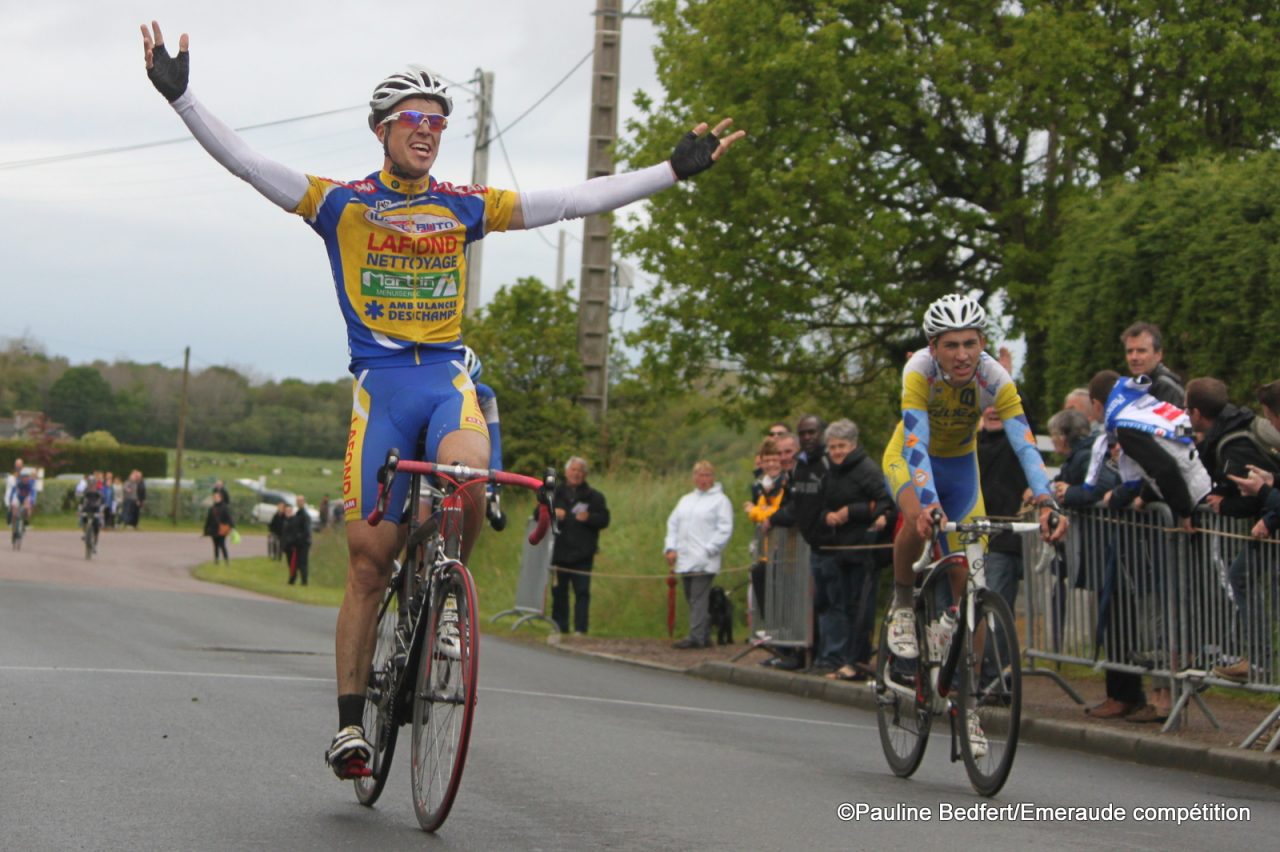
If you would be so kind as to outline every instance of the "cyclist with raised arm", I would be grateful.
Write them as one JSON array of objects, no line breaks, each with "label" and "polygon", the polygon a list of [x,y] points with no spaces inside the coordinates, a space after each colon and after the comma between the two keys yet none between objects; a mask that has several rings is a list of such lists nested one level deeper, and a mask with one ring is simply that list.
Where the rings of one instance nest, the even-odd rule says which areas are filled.
[{"label": "cyclist with raised arm", "polygon": [[[343,503],[347,522],[367,518],[377,497],[377,472],[389,448],[413,448],[425,430],[427,458],[481,468],[490,456],[488,428],[463,359],[461,317],[466,285],[466,245],[492,232],[532,228],[614,209],[649,196],[711,167],[744,132],[726,133],[732,119],[721,120],[710,134],[701,123],[681,139],[669,161],[637,171],[605,177],[561,189],[521,192],[441,182],[431,175],[454,104],[443,81],[428,69],[412,65],[385,78],[374,88],[367,122],[385,155],[380,170],[356,181],[342,182],[305,174],[263,157],[209,111],[188,89],[189,38],[183,34],[176,57],[168,55],[158,23],[141,27],[147,76],[183,120],[196,140],[220,163],[281,208],[302,217],[323,238],[347,332],[354,381],[352,414],[344,462]],[[336,630],[339,731],[325,756],[340,779],[366,775],[371,750],[361,725],[379,603],[404,536],[401,524],[408,477],[395,480],[384,524],[347,524],[350,569]],[[473,545],[483,519],[481,482],[467,488],[462,541]]]},{"label": "cyclist with raised arm", "polygon": [[[894,591],[888,626],[890,650],[901,659],[914,659],[919,655],[912,604],[914,577],[912,566],[932,534],[934,510],[942,512],[941,524],[950,519],[961,521],[984,514],[976,450],[977,429],[985,409],[993,407],[1017,456],[1040,511],[1041,534],[1046,540],[1059,541],[1067,534],[1066,518],[1051,532],[1048,517],[1057,507],[1051,496],[1047,475],[1023,409],[1019,393],[1007,370],[985,351],[986,313],[974,298],[949,293],[927,307],[922,325],[929,345],[909,358],[903,373],[902,417],[885,451],[883,465],[889,488],[902,513],[904,521],[893,546]],[[968,574],[959,569],[950,575],[953,598],[958,600]],[[950,535],[941,541],[945,554],[962,550]]]}]

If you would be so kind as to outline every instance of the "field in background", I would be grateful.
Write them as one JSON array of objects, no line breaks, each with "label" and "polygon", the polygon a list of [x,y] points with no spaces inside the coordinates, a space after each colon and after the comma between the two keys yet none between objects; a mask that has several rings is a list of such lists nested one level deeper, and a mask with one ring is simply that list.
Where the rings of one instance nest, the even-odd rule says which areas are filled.
[{"label": "field in background", "polygon": [[[295,492],[305,496],[309,504],[316,505],[326,493],[335,501],[341,491],[342,464],[340,458],[332,460],[301,457],[245,454],[200,451],[185,451],[183,458],[183,479],[195,479],[199,487],[211,486],[212,482],[221,479],[227,484],[234,502],[237,489],[231,484],[238,479],[258,480],[265,476],[267,487]],[[175,452],[170,450],[168,463],[171,474],[175,469]]]},{"label": "field in background", "polygon": [[[603,636],[632,637],[665,635],[667,606],[666,564],[661,553],[667,518],[679,498],[693,488],[688,474],[660,476],[645,474],[593,475],[589,483],[605,494],[612,516],[611,526],[602,533],[592,583],[591,634]],[[337,606],[341,599],[346,567],[345,536],[341,528],[317,533],[311,556],[311,586],[286,586],[287,570],[283,562],[272,562],[264,556],[233,561],[230,566],[202,565],[196,572],[201,579],[223,582],[271,595],[313,604]],[[508,488],[504,493],[504,508],[511,520],[505,532],[495,533],[486,527],[472,555],[470,566],[475,576],[484,621],[514,605],[526,520],[532,512],[533,498]],[[742,623],[747,578],[746,569],[750,529],[740,505],[745,501],[750,477],[749,460],[739,470],[723,471],[722,481],[735,511],[735,532],[724,558],[725,572],[717,583],[733,593],[738,624]],[[682,593],[677,588],[678,636],[688,627]],[[546,626],[530,624],[520,629],[527,632],[547,632]],[[278,487],[291,488],[283,476]],[[511,618],[499,623],[500,628],[515,621]]]}]

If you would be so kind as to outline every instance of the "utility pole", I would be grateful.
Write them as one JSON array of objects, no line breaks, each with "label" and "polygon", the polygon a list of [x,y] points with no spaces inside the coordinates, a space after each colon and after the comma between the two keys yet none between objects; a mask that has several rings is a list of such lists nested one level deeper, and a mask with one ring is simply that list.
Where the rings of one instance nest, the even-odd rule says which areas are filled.
[{"label": "utility pole", "polygon": [[[583,364],[585,381],[584,390],[579,400],[597,423],[601,423],[607,408],[607,366],[609,342],[609,314],[612,259],[611,218],[608,214],[592,214],[585,218],[581,274],[579,285],[579,353]],[[617,137],[619,79],[621,44],[621,0],[597,0],[593,68],[592,97],[589,125],[587,179],[614,174],[613,150]]]},{"label": "utility pole", "polygon": [[566,243],[566,233],[564,229],[560,229],[558,233],[556,273],[556,289],[563,287],[565,281],[564,272],[564,267]]},{"label": "utility pole", "polygon": [[181,484],[187,408],[190,346],[184,348],[184,364],[182,378],[180,405],[176,446],[175,475],[172,503],[172,524],[177,525],[179,516],[180,489]]},{"label": "utility pole", "polygon": [[[479,96],[477,100],[477,118],[476,137],[473,159],[472,185],[487,185],[489,153],[491,141],[491,123],[494,74],[477,69],[476,76],[479,86]],[[483,242],[478,240],[467,248],[467,283],[463,316],[472,317],[479,308],[480,303]]]}]

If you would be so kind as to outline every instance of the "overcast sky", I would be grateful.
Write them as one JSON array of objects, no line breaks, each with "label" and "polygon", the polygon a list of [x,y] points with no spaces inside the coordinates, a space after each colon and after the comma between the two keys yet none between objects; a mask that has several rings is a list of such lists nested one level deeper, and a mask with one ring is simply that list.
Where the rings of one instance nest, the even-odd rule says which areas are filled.
[{"label": "overcast sky", "polygon": [[[468,83],[478,68],[495,73],[495,121],[503,128],[550,90],[593,46],[595,0],[469,0],[457,3],[314,0],[257,2],[0,0],[0,116],[0,232],[4,248],[0,279],[0,339],[29,335],[76,364],[116,358],[181,366],[183,346],[191,345],[194,369],[226,364],[272,379],[332,380],[347,375],[346,339],[322,242],[301,219],[283,212],[221,168],[192,141],[39,165],[14,166],[23,161],[188,137],[185,127],[144,76],[139,25],[157,18],[173,51],[183,31],[191,36],[191,87],[208,108],[234,128],[336,110],[342,112],[244,133],[252,147],[300,171],[346,180],[365,176],[381,167],[381,151],[366,125],[368,96],[377,80],[410,61],[424,64],[463,86],[453,87],[454,111],[433,175],[445,181],[470,183],[475,105]],[[526,189],[568,185],[585,179],[591,68],[589,60],[505,137],[510,168],[496,144],[490,154],[489,185]],[[494,235],[484,241],[482,301],[521,275],[555,281],[557,225],[536,231]],[[622,132],[638,88],[662,101],[652,65],[653,27],[641,18],[623,23]],[[579,278],[581,220],[567,224],[566,277]]]}]

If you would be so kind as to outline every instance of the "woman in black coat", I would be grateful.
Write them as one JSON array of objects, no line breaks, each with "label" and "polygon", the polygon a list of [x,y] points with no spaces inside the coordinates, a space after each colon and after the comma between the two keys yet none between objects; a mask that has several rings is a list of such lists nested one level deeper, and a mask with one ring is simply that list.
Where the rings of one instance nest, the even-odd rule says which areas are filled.
[{"label": "woman in black coat", "polygon": [[213,502],[208,511],[205,522],[203,535],[212,537],[214,550],[214,561],[216,564],[220,552],[227,565],[229,563],[229,556],[226,546],[226,539],[234,525],[233,519],[229,508],[223,501],[221,493],[214,491],[213,496]]}]

